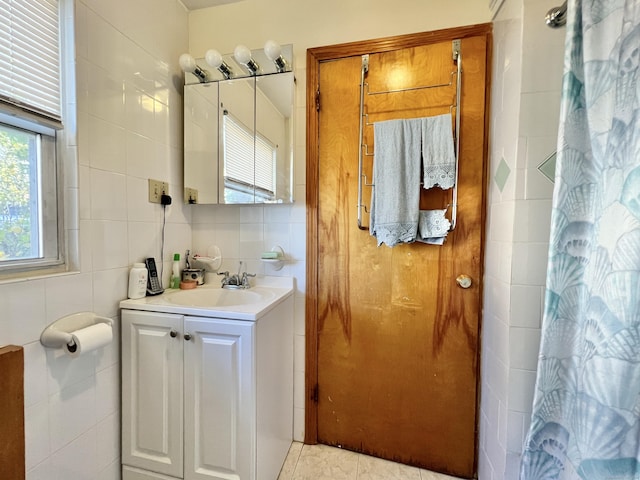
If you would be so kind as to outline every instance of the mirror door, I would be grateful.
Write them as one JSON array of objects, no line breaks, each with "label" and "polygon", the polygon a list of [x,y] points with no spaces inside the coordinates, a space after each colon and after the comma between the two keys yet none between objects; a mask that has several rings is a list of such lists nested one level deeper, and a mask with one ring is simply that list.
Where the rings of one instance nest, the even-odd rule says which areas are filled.
[{"label": "mirror door", "polygon": [[217,83],[204,84],[185,85],[184,94],[184,134],[185,138],[184,159],[184,182],[185,188],[193,189],[198,192],[198,203],[209,204],[218,204],[218,135],[219,125],[218,110],[219,96]]},{"label": "mirror door", "polygon": [[220,96],[219,122],[220,126],[219,176],[219,204],[248,204],[255,203],[255,93],[255,77],[242,79],[237,79],[219,82]]},{"label": "mirror door", "polygon": [[284,74],[263,76],[256,79],[256,113],[255,178],[256,190],[255,203],[291,203],[293,198],[293,173],[292,169],[293,161],[293,125],[292,121],[293,105],[294,79],[292,71]]}]

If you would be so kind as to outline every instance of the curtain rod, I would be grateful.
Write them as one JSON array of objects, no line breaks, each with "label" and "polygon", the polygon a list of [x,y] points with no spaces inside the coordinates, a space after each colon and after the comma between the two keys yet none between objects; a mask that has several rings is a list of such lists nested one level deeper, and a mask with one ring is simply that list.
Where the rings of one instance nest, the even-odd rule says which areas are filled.
[{"label": "curtain rod", "polygon": [[548,26],[552,28],[557,28],[566,25],[567,4],[566,0],[561,6],[550,9],[546,14],[545,21]]}]

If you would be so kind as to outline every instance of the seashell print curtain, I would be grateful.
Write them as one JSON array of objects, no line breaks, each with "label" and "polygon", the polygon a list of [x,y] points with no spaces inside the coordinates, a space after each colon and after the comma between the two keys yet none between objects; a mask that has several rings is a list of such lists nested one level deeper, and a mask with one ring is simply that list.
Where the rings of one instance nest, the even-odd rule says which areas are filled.
[{"label": "seashell print curtain", "polygon": [[640,0],[569,0],[562,101],[543,327],[531,426],[525,443],[520,472],[520,480],[640,480],[640,86],[638,69],[640,61]]}]

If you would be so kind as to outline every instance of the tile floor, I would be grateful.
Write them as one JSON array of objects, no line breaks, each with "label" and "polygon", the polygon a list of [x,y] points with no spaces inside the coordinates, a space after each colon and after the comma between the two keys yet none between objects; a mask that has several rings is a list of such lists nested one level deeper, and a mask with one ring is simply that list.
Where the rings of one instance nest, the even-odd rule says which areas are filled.
[{"label": "tile floor", "polygon": [[324,445],[304,445],[295,441],[291,447],[280,474],[277,480],[456,480],[455,478],[421,469],[400,464]]}]

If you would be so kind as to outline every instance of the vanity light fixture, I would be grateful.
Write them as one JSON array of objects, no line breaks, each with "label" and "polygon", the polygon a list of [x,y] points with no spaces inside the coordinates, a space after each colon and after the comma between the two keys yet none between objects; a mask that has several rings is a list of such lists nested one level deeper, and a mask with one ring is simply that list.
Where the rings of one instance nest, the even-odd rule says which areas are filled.
[{"label": "vanity light fixture", "polygon": [[208,72],[200,68],[197,64],[194,58],[188,53],[183,53],[179,58],[179,63],[183,71],[193,73],[199,80],[202,83],[206,81]]},{"label": "vanity light fixture", "polygon": [[233,73],[231,67],[224,61],[222,56],[218,51],[214,49],[209,49],[205,54],[205,60],[207,64],[216,69],[223,75],[226,80],[230,79]]},{"label": "vanity light fixture", "polygon": [[272,40],[268,40],[264,46],[264,51],[267,57],[274,62],[277,68],[278,73],[282,73],[286,71],[286,60],[282,57],[281,52],[281,46],[276,42]]},{"label": "vanity light fixture", "polygon": [[242,45],[238,45],[234,50],[234,57],[238,63],[242,64],[249,70],[251,75],[256,75],[260,68],[259,64],[253,60],[251,56],[251,52],[248,47]]}]

